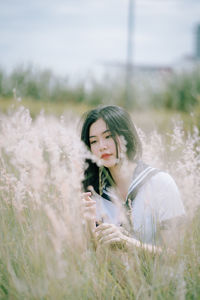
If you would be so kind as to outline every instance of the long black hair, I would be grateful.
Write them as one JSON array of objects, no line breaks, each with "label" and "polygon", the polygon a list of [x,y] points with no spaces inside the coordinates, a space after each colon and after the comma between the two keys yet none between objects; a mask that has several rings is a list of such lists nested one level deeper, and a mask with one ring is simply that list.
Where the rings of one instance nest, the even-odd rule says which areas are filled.
[{"label": "long black hair", "polygon": [[[118,152],[117,141],[117,137],[123,136],[126,142],[126,153],[128,160],[132,161],[136,161],[141,158],[142,153],[142,149],[141,142],[138,135],[134,125],[127,111],[125,111],[122,107],[111,105],[106,106],[100,106],[96,108],[91,110],[83,115],[83,122],[81,134],[81,139],[90,150],[89,131],[91,125],[99,119],[103,119],[111,133],[116,145],[116,149]],[[108,169],[104,167],[103,173],[101,168],[100,168],[93,162],[89,159],[86,159],[86,169],[84,175],[84,179],[82,183],[85,191],[87,191],[88,186],[92,185],[95,191],[100,194],[100,181],[104,182],[105,185],[110,186],[111,182],[108,177],[112,178],[110,173]]]}]

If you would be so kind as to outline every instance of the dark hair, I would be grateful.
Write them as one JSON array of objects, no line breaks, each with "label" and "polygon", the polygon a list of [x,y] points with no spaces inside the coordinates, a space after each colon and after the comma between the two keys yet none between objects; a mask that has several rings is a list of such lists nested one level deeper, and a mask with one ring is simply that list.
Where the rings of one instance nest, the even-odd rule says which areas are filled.
[{"label": "dark hair", "polygon": [[[134,125],[127,111],[125,111],[122,107],[111,105],[106,106],[101,106],[91,110],[83,115],[83,123],[81,135],[81,139],[90,150],[89,131],[91,125],[99,119],[103,119],[106,124],[108,128],[111,132],[116,145],[117,146],[116,136],[122,136],[125,138],[127,151],[126,152],[127,156],[130,161],[137,161],[141,157],[142,153],[142,148],[140,140]],[[85,171],[85,177],[82,183],[85,191],[89,185],[92,185],[97,193],[99,193],[99,167],[94,163],[91,160],[87,159],[87,167]],[[107,185],[112,185],[105,178],[103,179],[107,181]]]}]

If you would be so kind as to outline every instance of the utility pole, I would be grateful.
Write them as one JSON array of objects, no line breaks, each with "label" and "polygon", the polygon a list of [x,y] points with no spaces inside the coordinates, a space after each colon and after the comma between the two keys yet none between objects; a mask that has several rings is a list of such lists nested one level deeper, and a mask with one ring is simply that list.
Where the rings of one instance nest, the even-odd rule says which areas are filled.
[{"label": "utility pole", "polygon": [[133,1],[135,0],[129,0],[128,9],[128,13],[127,40],[127,49],[126,68],[126,77],[125,88],[126,86],[125,95],[125,107],[128,108],[130,107],[132,99],[132,90],[131,85],[133,69],[133,25],[134,17],[133,19],[134,11],[134,5]]}]

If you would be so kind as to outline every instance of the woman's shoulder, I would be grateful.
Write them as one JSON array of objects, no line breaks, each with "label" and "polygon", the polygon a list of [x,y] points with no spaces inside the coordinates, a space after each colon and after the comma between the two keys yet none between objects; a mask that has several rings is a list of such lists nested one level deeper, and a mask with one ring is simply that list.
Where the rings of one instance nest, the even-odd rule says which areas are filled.
[{"label": "woman's shoulder", "polygon": [[152,186],[156,185],[158,189],[158,185],[161,185],[163,189],[164,185],[165,186],[169,187],[170,186],[174,188],[174,189],[178,189],[177,185],[173,177],[167,172],[163,171],[160,171],[155,174],[155,175],[150,178],[149,183],[153,185]]},{"label": "woman's shoulder", "polygon": [[149,180],[144,186],[143,192],[145,193],[149,200],[152,206],[157,211],[159,211],[160,219],[161,220],[169,219],[176,216],[185,214],[185,212],[181,197],[180,192],[176,183],[173,177],[168,173],[164,171],[160,171],[150,178]]},{"label": "woman's shoulder", "polygon": [[169,188],[169,192],[179,193],[178,188],[175,181],[171,175],[167,172],[153,167],[147,164],[142,161],[139,161],[136,168],[133,178],[133,180],[129,189],[133,193],[134,190],[139,193],[146,190],[149,190],[154,192],[154,190],[159,191],[163,191],[165,194]]},{"label": "woman's shoulder", "polygon": [[166,200],[168,203],[170,198],[175,199],[180,199],[180,192],[176,183],[173,177],[168,173],[164,171],[159,171],[161,172],[158,172],[150,178],[149,179],[143,186],[141,190],[148,192],[149,195],[151,195],[151,198],[158,202]]}]

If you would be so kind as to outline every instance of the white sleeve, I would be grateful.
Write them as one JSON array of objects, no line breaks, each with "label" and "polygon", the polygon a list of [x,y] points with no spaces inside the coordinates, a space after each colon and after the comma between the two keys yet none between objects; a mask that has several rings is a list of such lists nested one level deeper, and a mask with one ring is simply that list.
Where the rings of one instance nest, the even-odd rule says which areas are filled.
[{"label": "white sleeve", "polygon": [[150,179],[149,184],[151,187],[151,198],[150,202],[153,208],[154,212],[156,212],[157,218],[158,216],[158,221],[160,222],[174,218],[185,214],[184,206],[183,205],[178,188],[173,178],[167,173],[163,172],[160,172],[154,176]]}]

